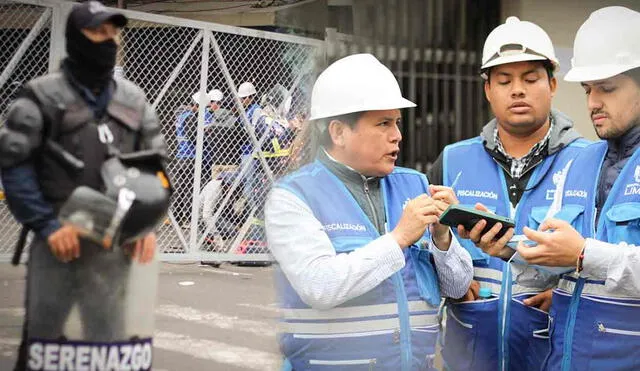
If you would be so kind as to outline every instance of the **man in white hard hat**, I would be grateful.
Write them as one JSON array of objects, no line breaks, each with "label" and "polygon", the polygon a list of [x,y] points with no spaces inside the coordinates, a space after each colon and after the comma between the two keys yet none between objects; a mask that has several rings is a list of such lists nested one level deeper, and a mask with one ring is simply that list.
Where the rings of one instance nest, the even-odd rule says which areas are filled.
[{"label": "man in white hard hat", "polygon": [[[209,95],[199,92],[195,92],[191,97],[190,104],[180,108],[177,113],[176,118],[176,129],[177,149],[174,156],[175,160],[173,167],[173,177],[177,190],[174,202],[174,214],[179,224],[186,226],[190,224],[191,218],[194,177],[194,164],[196,156],[196,146],[198,111],[200,102],[207,104],[210,100]],[[205,121],[209,118],[210,114],[206,114]]]},{"label": "man in white hard hat", "polygon": [[[253,83],[249,82],[243,82],[238,88],[238,95],[245,109],[246,116],[251,127],[252,128],[262,108],[255,100],[255,96],[257,93],[256,89]],[[250,162],[250,168],[245,185],[245,197],[250,198],[252,192],[254,180],[254,166],[251,155],[253,147],[248,135],[245,134],[246,142],[242,143],[240,150],[242,163]],[[239,115],[240,125],[244,126],[242,122],[242,115]]]},{"label": "man in white hard hat", "polygon": [[210,100],[210,104],[209,106],[212,111],[214,111],[218,108],[219,108],[222,101],[224,97],[224,95],[221,90],[217,89],[213,89],[209,91],[208,96]]},{"label": "man in white hard hat", "polygon": [[484,45],[481,73],[485,81],[485,94],[495,116],[483,129],[480,136],[447,146],[429,171],[429,182],[454,187],[460,203],[514,219],[517,226],[498,238],[501,224],[482,234],[487,222],[481,219],[470,232],[459,227],[463,245],[469,250],[474,262],[474,281],[464,302],[449,302],[443,358],[449,370],[539,370],[548,350],[546,335],[552,287],[557,283],[557,275],[540,272],[523,264],[508,262],[515,251],[505,245],[515,234],[521,234],[524,225],[536,229],[544,218],[553,199],[557,174],[587,144],[573,128],[570,118],[550,108],[557,84],[553,73],[558,65],[551,40],[544,30],[533,23],[510,17],[488,35]]},{"label": "man in white hard hat", "polygon": [[269,196],[265,210],[267,235],[270,249],[279,264],[280,293],[284,308],[283,334],[280,341],[285,356],[293,370],[326,368],[364,367],[388,370],[435,370],[433,364],[436,340],[439,330],[437,314],[441,296],[458,298],[464,295],[471,279],[472,269],[470,256],[458,243],[448,228],[438,223],[438,217],[455,199],[451,188],[429,186],[424,175],[412,170],[394,167],[402,137],[398,126],[401,118],[400,109],[416,105],[402,97],[397,81],[390,70],[369,54],[359,54],[346,57],[332,64],[318,78],[312,91],[310,124],[315,140],[321,143],[313,161],[279,181]]},{"label": "man in white hard hat", "polygon": [[528,238],[538,243],[536,247],[519,246],[518,251],[529,263],[553,266],[574,266],[574,271],[562,276],[553,296],[550,323],[551,350],[543,368],[548,370],[640,370],[640,322],[637,317],[640,304],[640,180],[640,42],[640,13],[623,7],[605,7],[592,13],[576,34],[571,68],[564,80],[580,82],[586,92],[588,109],[597,135],[603,140],[586,147],[574,160],[556,192],[557,219],[546,220],[537,231],[524,228]]},{"label": "man in white hard hat", "polygon": [[248,119],[252,124],[255,111],[261,108],[259,104],[255,101],[255,96],[257,92],[255,87],[253,83],[249,82],[244,82],[239,86],[238,91],[238,96],[246,110],[246,114]]},{"label": "man in white hard hat", "polygon": [[207,156],[206,167],[206,176],[213,175],[212,170],[215,165],[224,165],[239,164],[240,150],[236,141],[243,129],[237,125],[237,118],[233,116],[231,110],[223,107],[224,93],[219,89],[211,89],[208,94],[209,102],[205,118],[204,145],[204,152]]}]

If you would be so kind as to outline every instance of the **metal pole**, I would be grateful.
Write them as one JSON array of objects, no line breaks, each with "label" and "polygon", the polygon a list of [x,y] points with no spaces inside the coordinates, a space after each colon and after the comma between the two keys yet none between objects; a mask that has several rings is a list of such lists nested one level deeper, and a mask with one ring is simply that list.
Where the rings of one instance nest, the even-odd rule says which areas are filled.
[{"label": "metal pole", "polygon": [[[413,29],[414,25],[414,15],[410,12],[411,5],[408,0],[405,4],[406,13],[408,20],[408,28],[409,46],[408,50],[409,66],[409,98],[412,102],[416,102],[416,75],[415,46],[415,33]],[[416,167],[416,145],[417,141],[416,134],[416,108],[409,108],[408,117],[408,140],[409,146],[408,167]]]},{"label": "metal pole", "polygon": [[18,48],[5,68],[0,75],[0,90],[8,80],[13,71],[17,66],[22,58],[29,49],[29,47],[38,35],[50,18],[52,13],[51,9],[46,9],[36,22]]},{"label": "metal pole", "polygon": [[442,61],[441,26],[439,19],[442,16],[440,10],[441,7],[440,0],[433,0],[433,10],[431,19],[433,23],[434,31],[433,33],[435,41],[432,48],[434,52],[432,60],[433,65],[432,70],[433,75],[432,84],[432,104],[433,136],[432,134],[433,142],[429,149],[431,159],[436,157],[441,146],[440,133],[441,135],[440,124],[440,110],[439,106],[440,102],[440,94],[439,87],[440,83],[439,72],[439,66]]},{"label": "metal pole", "polygon": [[[198,242],[199,247],[204,241],[206,237],[213,228],[213,226],[228,203],[232,195],[240,184],[240,179],[243,179],[244,175],[248,169],[251,163],[248,161],[240,166],[240,171],[234,180],[229,190],[224,198],[217,206],[216,212],[214,214],[211,218],[213,222],[209,225],[207,227]],[[289,90],[290,95],[300,82],[304,74],[304,70],[301,69]],[[266,137],[268,132],[275,122],[276,121],[272,121],[259,140],[260,148]]]},{"label": "metal pole", "polygon": [[[125,57],[125,38],[121,38],[119,47],[117,51],[116,61],[116,65],[114,70],[114,74],[118,75],[121,77],[125,77],[124,65],[126,64]],[[126,5],[124,0],[117,0],[117,8],[122,9],[126,9]]]},{"label": "metal pole", "polygon": [[266,161],[262,153],[260,145],[254,131],[253,127],[249,121],[245,111],[245,109],[237,94],[237,88],[230,74],[215,37],[210,31],[209,33],[214,49],[214,53],[216,57],[226,81],[233,93],[234,102],[251,140],[254,146],[253,153],[258,153],[258,159],[263,167],[270,181],[273,182],[274,178],[273,174]]},{"label": "metal pole", "polygon": [[173,227],[176,234],[186,253],[189,249],[189,244],[186,240],[179,225],[176,220],[171,209],[169,209],[167,213],[168,219],[169,217],[170,222]]},{"label": "metal pole", "polygon": [[466,1],[462,1],[460,6],[459,19],[459,28],[454,29],[459,31],[456,41],[455,71],[456,77],[454,86],[455,90],[455,142],[462,140],[462,129],[464,124],[462,114],[462,81],[461,79],[463,71],[462,67],[466,56],[464,49],[466,45]]},{"label": "metal pole", "polygon": [[196,142],[196,156],[194,170],[193,200],[192,205],[191,223],[190,246],[191,252],[195,253],[198,247],[197,242],[197,230],[199,219],[199,215],[201,180],[201,175],[203,152],[204,129],[205,111],[206,107],[209,102],[206,98],[207,81],[209,64],[209,47],[210,33],[206,32],[203,36],[202,55],[200,82],[200,95],[198,117],[197,135]]},{"label": "metal pole", "polygon": [[66,47],[65,30],[67,17],[73,7],[73,3],[68,3],[56,3],[52,8],[53,12],[52,15],[51,32],[50,36],[51,40],[49,58],[49,72],[52,72],[58,69],[62,60],[66,54]]},{"label": "metal pole", "polygon": [[[229,190],[223,200],[218,205],[218,207],[211,219],[214,222],[206,228],[205,232],[199,241],[198,246],[200,246],[210,231],[229,201],[231,197],[239,185],[240,183],[240,179],[243,179],[245,174],[251,165],[252,165],[250,161],[245,161],[241,166],[240,171],[234,180]],[[272,121],[259,140],[259,147],[261,147],[269,131],[275,122],[276,121]]]},{"label": "metal pole", "polygon": [[[428,89],[428,77],[426,76],[429,66],[429,60],[427,57],[427,50],[431,51],[430,44],[432,39],[430,36],[431,28],[429,14],[429,5],[426,5],[421,13],[421,22],[420,34],[423,35],[423,41],[420,46],[421,70],[424,75],[421,79],[421,100],[419,105],[421,112],[420,116],[421,118],[421,129],[419,134],[421,153],[421,160],[425,166],[430,160],[428,151],[431,126],[429,125],[428,118],[429,114],[428,107],[428,98],[429,94]],[[433,3],[429,0],[429,4]]]},{"label": "metal pole", "polygon": [[385,15],[389,15],[392,8],[390,4],[391,0],[384,0],[384,10],[382,19],[381,20],[383,24],[383,48],[384,53],[383,58],[383,62],[389,69],[390,65],[390,34],[391,26],[390,28],[391,17],[384,16]]},{"label": "metal pole", "polygon": [[191,44],[182,58],[172,73],[153,103],[152,106],[154,110],[158,107],[157,106],[177,77],[193,52],[198,42],[202,39],[204,30],[203,32],[201,29],[195,37]]}]

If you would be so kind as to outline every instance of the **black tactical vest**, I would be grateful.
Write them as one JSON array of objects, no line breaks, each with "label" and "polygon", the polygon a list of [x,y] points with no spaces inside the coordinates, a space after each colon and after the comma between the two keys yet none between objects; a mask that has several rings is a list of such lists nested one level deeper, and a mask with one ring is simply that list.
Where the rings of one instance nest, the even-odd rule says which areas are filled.
[{"label": "black tactical vest", "polygon": [[[44,148],[36,155],[36,169],[42,191],[45,197],[57,210],[77,186],[85,185],[100,191],[104,188],[100,173],[103,162],[112,154],[114,149],[124,153],[132,152],[140,149],[141,126],[146,103],[143,91],[128,80],[114,77],[115,85],[114,92],[103,119],[95,119],[93,112],[61,71],[31,80],[26,86],[27,92],[34,97],[44,116],[44,140],[52,139],[68,152],[84,163],[84,170],[72,170]],[[109,145],[100,140],[98,125],[107,125],[113,141]]]}]

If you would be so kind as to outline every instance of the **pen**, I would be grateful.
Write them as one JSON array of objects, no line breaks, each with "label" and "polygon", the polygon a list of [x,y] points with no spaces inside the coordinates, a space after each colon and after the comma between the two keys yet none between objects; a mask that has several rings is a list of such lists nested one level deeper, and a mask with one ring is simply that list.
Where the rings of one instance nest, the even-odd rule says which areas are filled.
[{"label": "pen", "polygon": [[450,187],[453,189],[454,189],[454,188],[457,184],[458,180],[459,180],[462,173],[462,171],[459,171]]}]

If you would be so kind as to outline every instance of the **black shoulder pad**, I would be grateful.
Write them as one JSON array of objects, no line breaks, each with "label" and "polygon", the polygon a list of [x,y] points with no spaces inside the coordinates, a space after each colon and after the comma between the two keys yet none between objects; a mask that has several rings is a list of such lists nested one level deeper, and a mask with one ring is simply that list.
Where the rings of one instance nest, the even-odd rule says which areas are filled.
[{"label": "black shoulder pad", "polygon": [[75,93],[69,83],[61,72],[54,73],[39,77],[28,82],[25,86],[25,91],[34,97],[41,108],[44,116],[47,121],[51,122],[55,121],[59,112],[65,110],[68,106],[77,105],[80,98]]},{"label": "black shoulder pad", "polygon": [[30,156],[34,149],[40,146],[42,140],[43,116],[41,111],[37,104],[30,99],[23,97],[16,99],[11,106],[7,115],[6,125],[0,131],[0,166],[5,167],[13,166],[18,164],[25,160]]},{"label": "black shoulder pad", "polygon": [[54,73],[39,77],[28,82],[25,87],[33,93],[43,106],[56,106],[59,104],[67,105],[77,100],[77,98],[65,77],[61,72]]},{"label": "black shoulder pad", "polygon": [[11,106],[7,115],[6,127],[14,131],[16,131],[26,135],[36,141],[36,137],[38,141],[39,141],[43,126],[43,116],[40,108],[33,100],[23,97],[22,97],[15,100]]},{"label": "black shoulder pad", "polygon": [[26,135],[9,129],[5,127],[0,128],[0,167],[11,167],[19,164],[24,161],[29,157],[30,151],[29,141]]},{"label": "black shoulder pad", "polygon": [[109,114],[127,126],[136,131],[140,130],[141,122],[143,118],[146,101],[144,91],[132,82],[122,78],[115,78],[116,86],[113,97],[107,109]]}]

